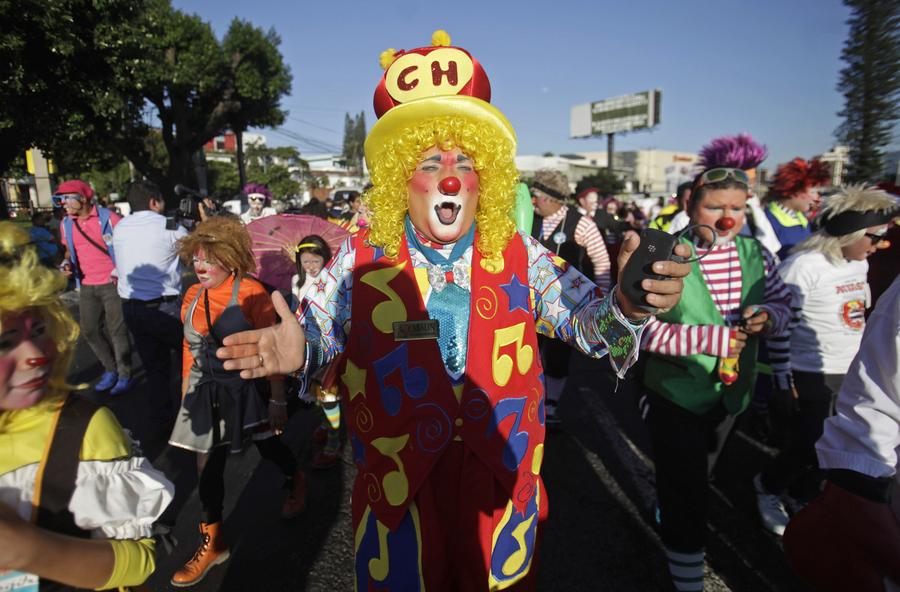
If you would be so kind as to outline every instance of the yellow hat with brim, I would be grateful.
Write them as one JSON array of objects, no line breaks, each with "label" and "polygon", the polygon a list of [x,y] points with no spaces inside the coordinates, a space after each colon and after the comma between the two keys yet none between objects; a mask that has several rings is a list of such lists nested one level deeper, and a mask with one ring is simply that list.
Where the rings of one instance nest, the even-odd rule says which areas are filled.
[{"label": "yellow hat with brim", "polygon": [[364,146],[366,162],[371,169],[391,143],[391,139],[429,119],[441,117],[458,117],[487,125],[499,135],[508,139],[514,149],[516,142],[515,131],[502,113],[490,104],[491,89],[489,80],[481,64],[464,49],[450,45],[450,36],[440,29],[432,35],[432,45],[406,51],[389,49],[381,54],[380,62],[385,72],[375,92],[373,104],[378,119],[369,133]]},{"label": "yellow hat with brim", "polygon": [[452,116],[487,124],[498,134],[507,138],[514,150],[516,145],[516,134],[512,126],[503,114],[495,107],[480,98],[462,95],[423,98],[394,106],[373,125],[365,141],[364,147],[366,163],[370,169],[379,158],[383,150],[389,147],[390,139],[403,133],[406,129],[418,126],[425,120],[434,118]]}]

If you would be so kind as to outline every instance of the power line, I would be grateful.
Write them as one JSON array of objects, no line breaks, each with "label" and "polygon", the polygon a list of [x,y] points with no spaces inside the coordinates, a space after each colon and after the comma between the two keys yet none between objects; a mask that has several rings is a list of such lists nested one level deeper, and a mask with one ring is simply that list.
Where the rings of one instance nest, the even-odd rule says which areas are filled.
[{"label": "power line", "polygon": [[303,135],[283,127],[273,128],[273,132],[299,143],[319,151],[333,153],[337,153],[342,152],[340,148],[333,144]]},{"label": "power line", "polygon": [[329,128],[298,118],[289,116],[288,119],[311,126],[312,127],[335,134],[336,135],[341,135],[341,133],[331,128]]}]

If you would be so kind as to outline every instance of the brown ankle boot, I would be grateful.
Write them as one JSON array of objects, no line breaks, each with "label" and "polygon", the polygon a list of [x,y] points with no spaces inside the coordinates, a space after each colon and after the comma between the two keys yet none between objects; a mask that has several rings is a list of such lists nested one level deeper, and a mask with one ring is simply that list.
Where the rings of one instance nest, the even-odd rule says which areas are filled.
[{"label": "brown ankle boot", "polygon": [[306,496],[306,477],[303,471],[297,470],[293,477],[291,486],[282,508],[282,518],[289,519],[296,517],[305,510]]},{"label": "brown ankle boot", "polygon": [[174,574],[171,580],[171,584],[176,587],[188,587],[200,582],[211,568],[226,561],[229,557],[229,550],[225,545],[222,533],[222,521],[210,524],[200,522],[200,531],[202,536],[201,543],[194,555],[179,571]]}]

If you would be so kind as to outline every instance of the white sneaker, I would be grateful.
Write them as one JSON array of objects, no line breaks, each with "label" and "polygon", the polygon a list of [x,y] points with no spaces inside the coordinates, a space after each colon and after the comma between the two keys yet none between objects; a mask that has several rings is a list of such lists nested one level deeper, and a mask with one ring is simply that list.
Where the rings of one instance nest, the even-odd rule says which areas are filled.
[{"label": "white sneaker", "polygon": [[788,494],[782,496],[783,503],[788,511],[792,516],[797,513],[805,507],[806,503],[801,501],[794,497]]},{"label": "white sneaker", "polygon": [[765,528],[778,536],[782,536],[789,521],[789,517],[782,500],[780,496],[772,494],[766,491],[761,481],[761,475],[759,473],[754,477],[753,482],[757,500],[757,505],[761,520]]}]

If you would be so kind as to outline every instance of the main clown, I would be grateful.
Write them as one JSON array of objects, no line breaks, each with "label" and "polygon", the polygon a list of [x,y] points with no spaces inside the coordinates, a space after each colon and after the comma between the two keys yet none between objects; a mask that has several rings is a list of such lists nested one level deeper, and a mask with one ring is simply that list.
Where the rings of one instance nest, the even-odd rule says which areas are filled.
[{"label": "main clown", "polygon": [[[513,215],[518,173],[514,164],[516,134],[502,113],[489,104],[490,86],[483,68],[466,50],[451,46],[446,32],[437,31],[430,47],[382,53],[385,74],[374,95],[377,120],[364,145],[373,185],[366,198],[371,214],[371,229],[355,234],[341,247],[328,271],[310,291],[310,305],[298,325],[279,296],[272,296],[284,322],[273,329],[229,336],[218,355],[246,378],[299,370],[309,377],[335,359],[357,473],[352,495],[357,590],[533,590],[535,585],[534,561],[539,525],[547,513],[547,494],[540,476],[545,431],[542,376],[536,333],[561,339],[594,358],[607,355],[620,377],[635,360],[642,323],[648,315],[616,291],[603,299],[590,281],[525,233],[516,232]],[[687,266],[662,261],[655,269],[670,279],[645,283],[649,305],[665,310],[677,303]],[[622,265],[640,240],[634,235],[623,248]]]}]

